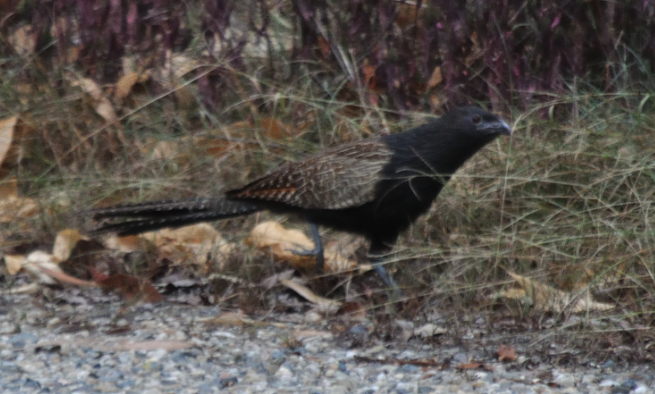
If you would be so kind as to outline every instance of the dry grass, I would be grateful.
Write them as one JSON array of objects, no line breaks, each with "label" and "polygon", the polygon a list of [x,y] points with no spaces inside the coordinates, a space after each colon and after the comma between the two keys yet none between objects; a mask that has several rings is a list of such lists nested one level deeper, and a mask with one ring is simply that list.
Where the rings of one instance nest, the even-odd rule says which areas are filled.
[{"label": "dry grass", "polygon": [[[535,106],[532,111],[504,115],[514,123],[514,136],[493,143],[461,169],[441,195],[431,212],[417,223],[401,241],[395,259],[396,277],[410,296],[421,298],[422,309],[451,305],[460,310],[503,307],[504,302],[488,297],[509,284],[506,268],[569,292],[589,286],[596,299],[618,305],[612,315],[622,317],[642,315],[647,322],[654,309],[655,287],[653,212],[651,206],[655,189],[655,156],[649,137],[655,127],[651,100],[629,91],[614,94],[593,92],[563,97]],[[277,86],[279,95],[256,97],[235,95],[235,102],[211,115],[198,111],[180,111],[174,97],[166,96],[122,118],[120,127],[105,125],[93,110],[88,98],[73,87],[49,88],[52,75],[44,75],[37,91],[23,93],[7,82],[0,93],[0,118],[19,112],[32,129],[22,161],[11,169],[18,177],[22,193],[43,202],[44,214],[25,223],[10,223],[3,234],[22,232],[46,245],[59,228],[89,225],[72,213],[103,203],[212,195],[238,185],[280,163],[326,147],[382,132],[403,130],[421,122],[427,114],[413,114],[403,117],[366,104],[364,92],[358,92],[348,101],[325,97],[308,76],[299,76],[296,86]],[[182,138],[201,135],[237,144],[217,157],[195,143],[178,143]],[[235,240],[241,239],[259,217],[220,222],[218,228]],[[260,121],[275,118],[299,133],[292,138],[273,138],[262,131]],[[256,266],[234,274],[272,273],[274,267],[265,267],[266,262],[246,255],[231,267]],[[178,153],[156,157],[151,149],[162,141],[173,141]],[[235,130],[235,123],[250,118],[251,129]],[[262,104],[256,109],[251,104],[255,99]],[[519,315],[527,311],[520,309],[509,309]]]}]

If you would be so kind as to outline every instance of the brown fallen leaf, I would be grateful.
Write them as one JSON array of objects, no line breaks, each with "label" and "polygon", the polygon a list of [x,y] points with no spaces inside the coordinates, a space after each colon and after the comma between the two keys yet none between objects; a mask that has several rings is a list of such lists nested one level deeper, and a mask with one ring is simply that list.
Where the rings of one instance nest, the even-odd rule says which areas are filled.
[{"label": "brown fallen leaf", "polygon": [[209,319],[198,319],[199,322],[203,322],[209,324],[217,325],[236,326],[245,326],[245,325],[257,327],[264,326],[272,326],[280,328],[286,328],[286,325],[281,323],[261,321],[257,321],[249,318],[244,314],[240,312],[226,312],[217,317]]},{"label": "brown fallen leaf", "polygon": [[518,358],[517,357],[515,353],[515,349],[513,347],[504,345],[499,345],[498,352],[497,351],[498,358],[500,362],[510,362],[514,361]]},{"label": "brown fallen leaf", "polygon": [[58,282],[52,277],[52,272],[63,273],[55,261],[52,255],[49,254],[42,251],[34,251],[28,255],[22,263],[23,269],[41,283],[51,284],[55,284]]},{"label": "brown fallen leaf", "polygon": [[252,229],[248,237],[244,241],[247,245],[255,247],[261,250],[269,250],[277,261],[286,262],[297,268],[307,269],[305,270],[313,269],[315,265],[315,259],[313,256],[299,255],[293,253],[293,251],[300,250],[311,250],[315,247],[313,243],[302,231],[293,229],[286,229],[280,223],[273,221],[267,221],[259,224]]},{"label": "brown fallen leaf", "polygon": [[367,310],[366,306],[359,302],[344,302],[340,308],[337,312],[338,315],[346,315],[352,318],[366,318]]},{"label": "brown fallen leaf", "polygon": [[312,330],[297,330],[292,333],[294,339],[301,342],[307,339],[313,338],[332,339],[334,335],[330,331]]},{"label": "brown fallen leaf", "polygon": [[182,265],[183,264],[193,263],[201,267],[208,267],[209,262],[218,262],[217,266],[211,267],[221,272],[229,257],[236,248],[235,244],[227,242],[209,223],[200,223],[173,229],[164,229],[157,231],[145,233],[140,236],[155,245],[160,256],[165,258],[176,264]]},{"label": "brown fallen leaf", "polygon": [[3,179],[0,179],[0,200],[18,197],[18,188],[17,181],[16,177],[7,177]]},{"label": "brown fallen leaf", "polygon": [[284,123],[280,120],[276,118],[261,118],[259,122],[263,135],[275,140],[279,140],[287,138],[292,137],[297,134],[292,128]]},{"label": "brown fallen leaf", "polygon": [[163,349],[164,350],[179,350],[189,348],[194,346],[191,342],[172,340],[152,340],[150,341],[121,341],[117,343],[113,343],[95,346],[95,349],[107,351],[147,351]]},{"label": "brown fallen leaf", "polygon": [[[293,252],[301,250],[314,250],[314,244],[302,231],[294,229],[287,229],[279,223],[274,221],[267,221],[256,225],[244,241],[247,245],[255,247],[261,250],[269,250],[277,261],[288,263],[297,268],[307,271],[313,271],[316,263],[315,257],[310,255],[298,255]],[[372,268],[368,265],[358,266],[357,262],[351,258],[359,246],[356,242],[345,245],[337,242],[331,242],[324,248],[325,266],[325,272],[332,273],[346,272],[354,269],[367,270]]]},{"label": "brown fallen leaf", "polygon": [[17,115],[12,117],[0,120],[0,164],[2,164],[9,149],[11,145],[13,137],[15,127],[18,120]]},{"label": "brown fallen leaf", "polygon": [[143,83],[147,81],[149,77],[149,72],[131,72],[122,76],[115,85],[113,93],[113,98],[115,102],[121,103],[124,99],[128,97],[134,85],[138,83]]},{"label": "brown fallen leaf", "polygon": [[58,280],[60,283],[73,285],[85,287],[95,287],[99,286],[96,283],[82,280],[71,276],[65,273],[58,268],[55,270],[50,269],[51,267],[46,268],[46,267],[42,265],[38,265],[37,268],[39,270],[53,278]]},{"label": "brown fallen leaf", "polygon": [[445,368],[445,365],[443,363],[439,363],[436,359],[432,360],[427,359],[425,360],[404,360],[386,357],[388,358],[378,359],[369,357],[361,356],[355,356],[354,360],[358,362],[375,363],[383,364],[402,365],[413,365],[423,367],[430,367]]},{"label": "brown fallen leaf", "polygon": [[90,78],[79,78],[71,83],[73,86],[77,86],[90,96],[94,103],[94,108],[97,114],[101,116],[106,121],[110,123],[115,123],[118,121],[118,117],[109,99],[105,95],[101,88]]},{"label": "brown fallen leaf", "polygon": [[56,237],[53,248],[53,256],[57,262],[62,262],[68,259],[72,251],[76,244],[80,240],[84,238],[79,232],[79,230],[73,229],[65,229],[60,231],[59,231]]},{"label": "brown fallen leaf", "polygon": [[427,84],[427,86],[431,88],[436,86],[440,84],[443,80],[441,68],[441,66],[436,66],[438,67],[435,67],[429,80]]},{"label": "brown fallen leaf", "polygon": [[508,273],[520,287],[520,289],[511,289],[498,293],[497,296],[510,299],[529,300],[536,310],[545,311],[550,311],[559,313],[567,310],[575,313],[593,310],[609,310],[615,308],[615,305],[593,301],[589,290],[587,289],[573,293],[564,292],[520,275],[507,271]]},{"label": "brown fallen leaf", "polygon": [[6,40],[17,54],[22,57],[28,57],[34,54],[37,42],[37,31],[29,24],[18,27],[18,28],[6,38]]},{"label": "brown fallen leaf", "polygon": [[0,295],[23,294],[33,294],[37,293],[41,290],[41,286],[37,283],[28,283],[18,287],[14,287],[4,291],[0,291]]},{"label": "brown fallen leaf", "polygon": [[4,255],[5,264],[7,271],[10,275],[14,275],[18,273],[22,269],[23,263],[26,259],[26,256],[22,255]]},{"label": "brown fallen leaf", "polygon": [[23,197],[9,197],[11,198],[0,199],[0,223],[13,221],[20,218],[25,218],[34,216],[38,211],[38,205],[35,199]]},{"label": "brown fallen leaf", "polygon": [[324,247],[325,267],[325,271],[331,273],[347,272],[357,269],[361,272],[365,272],[373,268],[369,264],[358,265],[357,261],[353,259],[356,251],[361,245],[359,242],[350,242],[346,243],[340,242],[330,242]]},{"label": "brown fallen leaf", "polygon": [[280,283],[287,287],[291,289],[304,298],[309,301],[316,305],[319,311],[326,313],[333,313],[337,311],[341,307],[342,303],[337,301],[332,300],[318,296],[306,287],[292,280],[281,279]]},{"label": "brown fallen leaf", "polygon": [[115,235],[112,235],[104,241],[103,244],[107,249],[113,250],[117,250],[122,252],[127,253],[138,251],[147,251],[153,249],[154,245],[146,239],[136,235],[130,236],[124,236],[120,237]]},{"label": "brown fallen leaf", "polygon": [[21,269],[23,269],[41,283],[52,284],[56,283],[87,287],[93,287],[98,286],[93,282],[85,281],[71,276],[62,271],[58,264],[58,260],[53,255],[40,251],[35,251],[26,256],[5,256],[5,260],[8,267],[8,271],[15,274]]},{"label": "brown fallen leaf", "polygon": [[256,322],[245,315],[246,314],[241,313],[227,312],[210,320],[206,321],[206,323],[217,325],[236,326],[252,325]]},{"label": "brown fallen leaf", "polygon": [[153,287],[148,279],[137,277],[125,274],[119,274],[108,276],[103,274],[92,266],[89,266],[89,270],[96,284],[102,288],[108,290],[118,290],[127,301],[140,300],[152,303],[161,302],[163,299],[162,295]]},{"label": "brown fallen leaf", "polygon": [[489,371],[493,371],[493,368],[482,363],[474,362],[470,362],[472,363],[467,363],[458,365],[457,364],[456,369],[464,370],[475,369],[481,369]]}]

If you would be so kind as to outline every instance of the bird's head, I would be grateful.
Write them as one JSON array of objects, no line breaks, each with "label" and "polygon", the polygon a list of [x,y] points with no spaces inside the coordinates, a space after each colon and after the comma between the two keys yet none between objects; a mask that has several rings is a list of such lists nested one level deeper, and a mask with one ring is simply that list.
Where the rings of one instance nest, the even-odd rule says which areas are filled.
[{"label": "bird's head", "polygon": [[473,106],[466,106],[457,108],[444,115],[443,119],[458,130],[473,134],[472,136],[491,140],[501,135],[511,135],[511,128],[502,118],[479,107]]}]

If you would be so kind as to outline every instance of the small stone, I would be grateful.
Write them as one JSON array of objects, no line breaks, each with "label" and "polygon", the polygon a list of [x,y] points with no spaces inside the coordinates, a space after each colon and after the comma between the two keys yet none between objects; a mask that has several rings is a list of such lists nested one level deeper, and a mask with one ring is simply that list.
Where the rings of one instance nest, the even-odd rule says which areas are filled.
[{"label": "small stone", "polygon": [[452,361],[450,362],[457,364],[464,364],[469,362],[469,356],[465,353],[461,352],[452,356]]},{"label": "small stone", "polygon": [[486,380],[487,376],[488,378],[488,373],[486,372],[480,371],[476,371],[473,375],[474,378],[478,380]]},{"label": "small stone", "polygon": [[60,325],[62,321],[61,320],[59,317],[55,317],[51,319],[46,323],[47,328],[52,328],[56,327]]},{"label": "small stone", "polygon": [[587,374],[586,374],[582,376],[580,380],[580,383],[590,385],[588,384],[592,384],[595,381],[596,377],[595,375]]},{"label": "small stone", "polygon": [[307,313],[304,317],[305,322],[310,323],[317,323],[323,320],[323,316],[319,313],[311,311]]},{"label": "small stone", "polygon": [[602,387],[609,387],[618,386],[618,382],[614,381],[616,380],[608,379],[604,379],[599,382],[599,386]]},{"label": "small stone", "polygon": [[553,382],[561,386],[566,387],[573,387],[576,383],[575,379],[571,374],[558,372],[553,372],[554,377],[553,378]]},{"label": "small stone", "polygon": [[637,386],[633,391],[632,393],[635,394],[644,394],[648,392],[648,388],[642,385],[637,385]]}]

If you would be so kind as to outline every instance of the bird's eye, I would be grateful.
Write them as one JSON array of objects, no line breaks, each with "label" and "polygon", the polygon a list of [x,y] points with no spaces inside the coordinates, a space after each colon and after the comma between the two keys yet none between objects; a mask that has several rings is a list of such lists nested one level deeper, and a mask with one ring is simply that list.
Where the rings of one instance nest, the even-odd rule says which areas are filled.
[{"label": "bird's eye", "polygon": [[478,125],[481,121],[481,116],[477,115],[474,115],[471,119],[471,120],[474,125]]}]

